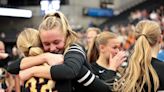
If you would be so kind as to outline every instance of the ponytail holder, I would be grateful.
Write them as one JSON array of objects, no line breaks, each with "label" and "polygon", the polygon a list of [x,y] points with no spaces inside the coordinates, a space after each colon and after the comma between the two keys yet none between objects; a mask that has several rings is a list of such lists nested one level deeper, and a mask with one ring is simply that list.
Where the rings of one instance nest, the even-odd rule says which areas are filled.
[{"label": "ponytail holder", "polygon": [[29,50],[33,47],[31,46],[27,48],[29,49]]},{"label": "ponytail holder", "polygon": [[144,34],[142,34],[138,37],[143,36],[147,39],[147,36]]}]

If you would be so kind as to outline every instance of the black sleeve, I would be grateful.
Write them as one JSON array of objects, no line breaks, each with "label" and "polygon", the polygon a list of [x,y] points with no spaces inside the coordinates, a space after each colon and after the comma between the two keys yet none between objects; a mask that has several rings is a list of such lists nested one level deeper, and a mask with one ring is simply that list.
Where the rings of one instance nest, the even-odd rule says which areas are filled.
[{"label": "black sleeve", "polygon": [[0,60],[0,67],[4,67],[3,68],[7,67],[8,62],[10,61],[12,56],[9,54],[8,57],[2,60]]},{"label": "black sleeve", "polygon": [[55,65],[51,67],[50,71],[52,79],[55,80],[71,79],[74,79],[79,73],[83,64],[85,61],[85,59],[82,53],[76,50],[75,51],[73,50],[74,51],[69,51],[69,52],[65,54],[64,59],[64,64],[59,65]]},{"label": "black sleeve", "polygon": [[14,74],[18,74],[20,70],[20,63],[22,59],[23,58],[19,58],[15,60],[9,65],[8,64],[7,70],[9,73]]},{"label": "black sleeve", "polygon": [[93,92],[111,92],[110,87],[103,81],[96,77],[95,76],[93,73],[84,66],[83,66],[77,78],[78,83],[82,84],[86,87]]}]

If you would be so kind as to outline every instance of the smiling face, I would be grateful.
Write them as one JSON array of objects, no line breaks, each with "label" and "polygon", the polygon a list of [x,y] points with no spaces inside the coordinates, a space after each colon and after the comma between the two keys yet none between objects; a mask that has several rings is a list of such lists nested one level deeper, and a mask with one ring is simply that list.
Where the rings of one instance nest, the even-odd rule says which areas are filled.
[{"label": "smiling face", "polygon": [[65,44],[65,37],[60,28],[58,27],[55,28],[51,29],[53,30],[48,30],[44,31],[44,30],[40,32],[40,36],[43,47],[45,52],[59,53],[57,54],[62,53],[63,53]]}]

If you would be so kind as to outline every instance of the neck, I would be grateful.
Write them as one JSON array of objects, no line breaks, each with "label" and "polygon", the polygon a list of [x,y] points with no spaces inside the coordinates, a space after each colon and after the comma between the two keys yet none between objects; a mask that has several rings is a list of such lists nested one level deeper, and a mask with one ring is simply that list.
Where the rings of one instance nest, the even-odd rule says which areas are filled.
[{"label": "neck", "polygon": [[106,68],[108,67],[108,63],[105,57],[104,57],[100,55],[97,61],[95,62],[100,66]]},{"label": "neck", "polygon": [[152,57],[157,58],[157,54],[159,54],[155,51],[152,51]]},{"label": "neck", "polygon": [[153,47],[152,50],[152,57],[157,58],[157,55],[159,51],[159,45],[158,47],[157,45]]}]

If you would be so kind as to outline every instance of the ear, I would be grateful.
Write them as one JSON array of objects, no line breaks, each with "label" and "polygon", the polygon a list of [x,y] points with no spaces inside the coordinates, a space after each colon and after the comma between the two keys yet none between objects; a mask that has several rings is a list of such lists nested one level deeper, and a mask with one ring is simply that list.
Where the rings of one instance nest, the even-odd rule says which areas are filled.
[{"label": "ear", "polygon": [[104,52],[106,49],[105,50],[105,45],[99,45],[99,50],[100,52]]}]

